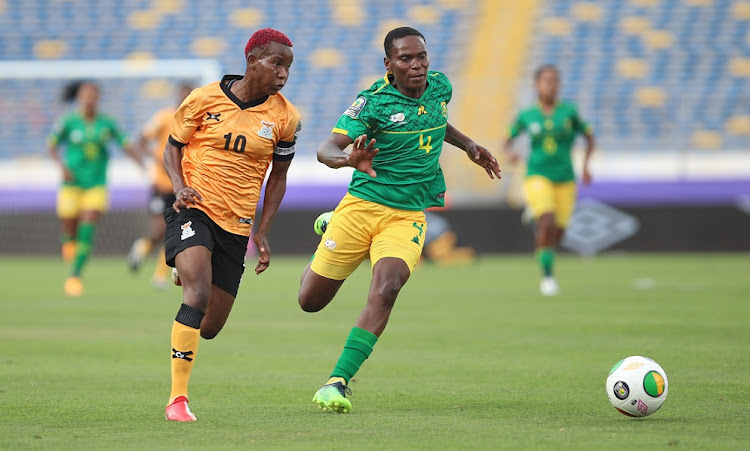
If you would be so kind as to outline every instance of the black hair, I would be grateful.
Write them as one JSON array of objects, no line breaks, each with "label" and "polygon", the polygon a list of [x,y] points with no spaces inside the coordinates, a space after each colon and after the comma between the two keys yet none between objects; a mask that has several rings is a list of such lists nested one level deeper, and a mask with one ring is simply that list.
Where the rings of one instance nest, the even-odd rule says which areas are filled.
[{"label": "black hair", "polygon": [[390,57],[390,51],[393,46],[393,41],[407,36],[417,36],[421,38],[426,44],[426,40],[422,34],[417,30],[413,28],[409,27],[400,27],[389,31],[384,40],[384,48],[386,57]]},{"label": "black hair", "polygon": [[556,75],[559,81],[560,77],[560,72],[556,65],[548,63],[540,66],[535,70],[534,75],[534,82],[538,81],[542,74],[547,71],[553,71]]},{"label": "black hair", "polygon": [[69,83],[63,87],[61,98],[63,102],[68,103],[73,102],[77,97],[78,93],[80,89],[83,85],[90,84],[94,86],[98,89],[98,86],[93,81],[87,80],[78,80]]}]

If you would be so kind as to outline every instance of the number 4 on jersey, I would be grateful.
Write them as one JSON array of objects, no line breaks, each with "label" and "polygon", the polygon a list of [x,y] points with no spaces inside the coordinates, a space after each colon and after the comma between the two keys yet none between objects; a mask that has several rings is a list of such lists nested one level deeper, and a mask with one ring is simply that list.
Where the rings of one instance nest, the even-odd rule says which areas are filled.
[{"label": "number 4 on jersey", "polygon": [[431,137],[429,134],[427,137],[427,142],[425,145],[424,138],[424,134],[420,134],[419,139],[419,145],[418,149],[424,149],[428,154],[432,148],[431,143]]}]

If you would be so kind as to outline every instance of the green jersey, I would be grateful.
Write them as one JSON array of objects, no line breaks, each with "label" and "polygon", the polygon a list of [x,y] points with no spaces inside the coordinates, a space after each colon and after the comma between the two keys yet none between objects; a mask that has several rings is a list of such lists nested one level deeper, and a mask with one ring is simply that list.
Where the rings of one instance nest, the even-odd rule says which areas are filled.
[{"label": "green jersey", "polygon": [[398,209],[413,211],[420,211],[432,206],[444,206],[445,182],[439,160],[446,131],[448,112],[447,105],[452,97],[452,85],[443,73],[428,71],[426,91],[418,99],[405,96],[390,84],[390,73],[376,82],[368,89],[360,92],[356,100],[341,116],[333,131],[354,139],[363,134],[375,139],[379,151],[373,160],[372,166],[378,176],[374,178],[363,172],[355,171],[348,189],[351,194],[359,198]]},{"label": "green jersey", "polygon": [[91,121],[87,121],[79,111],[73,111],[61,117],[55,125],[49,137],[50,144],[55,146],[60,145],[66,146],[63,159],[65,166],[73,173],[73,180],[63,184],[77,186],[85,189],[106,184],[106,175],[109,156],[106,146],[114,139],[120,146],[124,146],[127,140],[113,119],[105,115],[99,114]]},{"label": "green jersey", "polygon": [[590,128],[580,117],[574,104],[566,102],[558,102],[550,115],[545,115],[539,104],[531,107],[520,112],[516,120],[510,128],[510,137],[514,138],[525,130],[530,134],[531,150],[527,165],[527,176],[536,175],[541,175],[557,183],[573,181],[575,177],[571,155],[571,150],[577,133],[590,133]]}]

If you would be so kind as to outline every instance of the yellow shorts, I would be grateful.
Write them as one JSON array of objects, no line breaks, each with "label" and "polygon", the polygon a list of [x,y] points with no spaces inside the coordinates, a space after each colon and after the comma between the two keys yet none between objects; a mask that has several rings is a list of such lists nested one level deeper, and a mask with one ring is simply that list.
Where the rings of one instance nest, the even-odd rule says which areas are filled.
[{"label": "yellow shorts", "polygon": [[60,218],[67,219],[76,218],[82,211],[95,211],[104,212],[107,210],[109,201],[107,189],[103,186],[99,186],[87,189],[73,186],[62,186],[58,192],[57,203],[57,213]]},{"label": "yellow shorts", "polygon": [[312,260],[311,269],[320,276],[335,280],[343,280],[356,270],[360,263],[369,255],[372,267],[383,257],[393,257],[402,259],[412,271],[420,259],[427,227],[423,211],[400,210],[357,198],[347,193],[336,208]]},{"label": "yellow shorts", "polygon": [[524,183],[524,188],[527,205],[535,219],[537,219],[544,214],[551,213],[555,214],[555,222],[558,227],[564,228],[568,225],[574,209],[577,191],[577,186],[575,181],[560,183],[556,183],[543,176],[529,176]]}]

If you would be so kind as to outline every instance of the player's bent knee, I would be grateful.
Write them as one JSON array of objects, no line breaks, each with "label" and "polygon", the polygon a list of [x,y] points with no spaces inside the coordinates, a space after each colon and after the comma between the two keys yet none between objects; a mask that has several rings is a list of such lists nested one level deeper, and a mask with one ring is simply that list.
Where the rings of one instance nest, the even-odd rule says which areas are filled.
[{"label": "player's bent knee", "polygon": [[327,303],[322,301],[325,301],[318,296],[309,294],[300,290],[298,298],[298,302],[302,310],[309,313],[314,313],[319,311],[323,309]]},{"label": "player's bent knee", "polygon": [[377,298],[383,305],[387,307],[392,308],[400,291],[402,284],[395,280],[388,280],[378,285],[375,291]]},{"label": "player's bent knee", "polygon": [[214,338],[218,335],[221,330],[221,328],[217,329],[213,328],[203,328],[203,326],[200,330],[200,335],[203,339],[210,340]]}]

